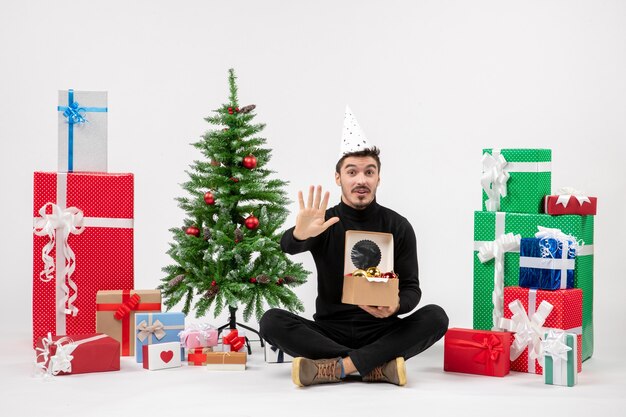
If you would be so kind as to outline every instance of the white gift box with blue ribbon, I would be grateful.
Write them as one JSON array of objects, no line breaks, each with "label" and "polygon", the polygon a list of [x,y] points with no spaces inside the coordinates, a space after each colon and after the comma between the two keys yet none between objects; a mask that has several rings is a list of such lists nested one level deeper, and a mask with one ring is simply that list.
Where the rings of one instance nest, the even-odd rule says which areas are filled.
[{"label": "white gift box with blue ribbon", "polygon": [[58,172],[107,172],[107,134],[108,122],[107,91],[76,91],[70,90],[59,90],[57,111],[58,115]]}]

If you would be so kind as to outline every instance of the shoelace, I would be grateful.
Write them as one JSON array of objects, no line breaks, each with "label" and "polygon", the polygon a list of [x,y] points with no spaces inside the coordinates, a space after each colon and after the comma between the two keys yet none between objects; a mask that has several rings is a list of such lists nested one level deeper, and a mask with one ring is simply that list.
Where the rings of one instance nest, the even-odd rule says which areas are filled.
[{"label": "shoelace", "polygon": [[334,380],[338,379],[336,375],[337,361],[333,362],[326,362],[318,363],[317,366],[318,370],[317,377],[321,379],[327,379]]},{"label": "shoelace", "polygon": [[385,380],[385,377],[382,370],[382,366],[378,366],[372,370],[368,376],[368,379],[374,381],[378,381]]}]

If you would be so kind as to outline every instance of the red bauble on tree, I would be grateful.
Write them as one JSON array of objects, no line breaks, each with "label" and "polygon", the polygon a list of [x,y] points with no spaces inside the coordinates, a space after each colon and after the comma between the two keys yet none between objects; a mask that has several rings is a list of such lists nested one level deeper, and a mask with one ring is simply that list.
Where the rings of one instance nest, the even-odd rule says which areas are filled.
[{"label": "red bauble on tree", "polygon": [[255,277],[251,277],[249,280],[249,282],[253,284],[257,283],[257,279]]},{"label": "red bauble on tree", "polygon": [[253,169],[256,168],[257,164],[257,160],[255,156],[251,154],[243,158],[243,160],[242,164],[245,168],[249,169]]},{"label": "red bauble on tree", "polygon": [[259,221],[258,218],[253,215],[250,215],[245,221],[244,223],[245,227],[251,230],[252,230],[256,229],[259,225]]},{"label": "red bauble on tree", "polygon": [[209,191],[210,192],[206,192],[204,196],[204,200],[207,205],[214,205],[215,203],[215,198],[213,194]]},{"label": "red bauble on tree", "polygon": [[190,226],[185,229],[185,233],[188,235],[193,235],[191,236],[199,237],[200,233],[200,229],[195,226]]},{"label": "red bauble on tree", "polygon": [[281,278],[279,278],[277,281],[277,285],[281,286],[282,284],[283,286],[284,280]]}]

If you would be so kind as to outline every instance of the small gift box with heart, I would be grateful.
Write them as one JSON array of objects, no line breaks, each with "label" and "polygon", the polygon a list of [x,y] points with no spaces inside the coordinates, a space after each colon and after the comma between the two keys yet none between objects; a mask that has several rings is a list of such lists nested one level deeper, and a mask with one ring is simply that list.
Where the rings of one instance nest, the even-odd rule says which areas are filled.
[{"label": "small gift box with heart", "polygon": [[[136,359],[138,363],[143,363],[143,345],[179,341],[178,334],[185,327],[185,314],[178,312],[166,312],[164,313],[137,313],[135,316],[135,329]],[[185,356],[181,346],[181,357]]]},{"label": "small gift box with heart", "polygon": [[49,333],[46,337],[39,338],[36,344],[36,366],[45,375],[51,376],[110,371],[120,371],[119,342],[104,334],[84,334],[64,336],[53,336]]},{"label": "small gift box with heart", "polygon": [[142,353],[143,369],[156,370],[180,367],[181,365],[181,354],[180,343],[178,342],[171,342],[148,345],[142,345]]},{"label": "small gift box with heart", "polygon": [[512,333],[495,331],[450,328],[447,332],[444,339],[444,371],[502,377],[508,374],[510,370],[510,349]]},{"label": "small gift box with heart", "polygon": [[348,230],[345,235],[344,266],[344,272],[342,298],[342,303],[357,305],[380,306],[394,307],[398,302],[399,286],[399,279],[393,271],[394,247],[393,235],[388,233],[371,232]]}]

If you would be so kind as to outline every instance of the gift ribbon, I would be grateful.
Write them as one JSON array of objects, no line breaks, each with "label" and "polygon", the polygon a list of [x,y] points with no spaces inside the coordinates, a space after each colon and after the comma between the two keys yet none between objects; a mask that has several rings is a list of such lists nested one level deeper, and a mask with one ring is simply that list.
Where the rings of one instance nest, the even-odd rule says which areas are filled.
[{"label": "gift ribbon", "polygon": [[192,348],[190,352],[187,353],[187,361],[193,363],[194,366],[199,366],[205,364],[207,357],[207,353],[212,352],[211,348],[206,348]]},{"label": "gift ribbon", "polygon": [[494,258],[494,289],[492,295],[492,300],[494,307],[492,313],[492,318],[494,330],[503,316],[504,269],[504,253],[519,250],[521,238],[520,234],[507,233],[498,237],[493,241],[486,242],[479,248],[478,255],[479,260],[484,263]]},{"label": "gift ribbon", "polygon": [[581,207],[585,203],[591,204],[589,197],[583,194],[583,192],[570,187],[566,187],[559,189],[556,194],[558,195],[556,205],[561,204],[565,209],[572,197],[576,199]]},{"label": "gift ribbon", "polygon": [[68,106],[58,106],[57,110],[62,112],[63,116],[65,117],[68,124],[68,172],[73,172],[73,154],[74,132],[74,124],[82,124],[89,121],[83,116],[86,112],[108,112],[108,107],[84,107],[74,100],[74,89],[68,89]]},{"label": "gift ribbon", "polygon": [[174,325],[164,325],[161,321],[157,319],[153,322],[153,313],[148,313],[148,323],[144,320],[137,325],[135,329],[139,332],[136,337],[143,343],[148,338],[148,345],[153,343],[152,337],[153,335],[159,340],[166,336],[166,330],[173,330],[184,329],[184,324]]},{"label": "gift ribbon", "polygon": [[274,346],[270,346],[270,348],[275,354],[277,351],[277,363],[283,363],[284,361],[284,354],[282,350]]},{"label": "gift ribbon", "polygon": [[473,361],[478,364],[485,365],[486,374],[492,375],[494,363],[499,359],[500,355],[505,350],[499,338],[492,334],[482,337],[482,342],[472,341],[460,339],[449,339],[448,344],[461,348],[475,349],[479,349],[479,352],[473,356]]},{"label": "gift ribbon", "polygon": [[542,327],[553,308],[552,304],[545,300],[541,302],[538,309],[536,307],[536,290],[530,289],[528,295],[528,314],[524,309],[522,304],[519,299],[515,300],[509,304],[509,308],[513,314],[511,319],[502,318],[499,323],[499,327],[504,330],[515,332],[513,344],[511,346],[510,357],[511,361],[516,360],[528,347],[528,372],[535,373],[535,360],[541,358],[542,354],[542,347],[541,342],[546,329]]},{"label": "gift ribbon", "polygon": [[[68,239],[71,234],[80,235],[84,230],[84,213],[75,207],[63,209],[54,203],[46,203],[39,210],[40,217],[35,219],[33,233],[38,236],[47,236],[49,241],[42,249],[42,259],[44,263],[44,268],[40,275],[40,279],[44,282],[49,282],[54,278],[55,266],[55,261],[49,254],[56,245],[57,259],[59,255],[62,259],[59,265],[57,277],[61,282],[62,297],[58,309],[65,314],[77,315],[79,309],[73,304],[77,297],[78,289],[76,284],[71,278],[76,266],[76,256],[69,244]],[[47,214],[47,207],[52,209],[52,214]],[[70,297],[70,287],[73,293]],[[57,233],[61,235],[57,240]]]},{"label": "gift ribbon", "polygon": [[[215,364],[215,362],[210,362],[208,361],[209,357],[221,357],[222,360],[221,363],[217,362],[217,364],[227,364],[226,360],[227,358],[232,356],[233,358],[234,359],[238,357],[246,357],[246,353],[236,352],[230,352],[227,351],[223,352],[210,352],[206,354],[207,360],[207,364]],[[232,363],[237,364],[237,362],[230,362],[228,363]],[[243,363],[244,365],[245,363],[245,358]]]},{"label": "gift ribbon", "polygon": [[121,303],[97,303],[96,307],[96,311],[114,311],[117,313],[122,305],[130,306],[133,305],[132,309],[129,306],[128,314],[124,314],[121,318],[122,325],[121,326],[122,331],[121,352],[122,356],[130,356],[130,319],[132,315],[131,312],[140,311],[161,311],[161,303],[139,303],[137,304],[131,303],[131,299],[130,290],[122,290],[122,299]]},{"label": "gift ribbon", "polygon": [[[40,369],[45,375],[51,376],[55,376],[62,372],[67,373],[71,373],[72,369],[71,363],[73,359],[72,352],[80,345],[104,338],[109,336],[105,334],[101,334],[77,341],[73,341],[70,337],[66,336],[62,337],[54,342],[50,332],[47,336],[42,338],[42,347],[36,347],[37,356],[36,361],[36,367]],[[56,350],[55,354],[51,356],[51,346],[56,346]]]},{"label": "gift ribbon", "polygon": [[487,211],[499,211],[500,207],[500,197],[507,197],[507,185],[510,175],[505,169],[507,162],[498,149],[493,149],[491,154],[484,152],[482,159],[482,170],[481,185],[488,197],[486,204]]},{"label": "gift ribbon", "polygon": [[[59,172],[57,176],[56,187],[56,203],[46,203],[39,211],[39,217],[35,217],[33,221],[33,233],[38,236],[47,236],[50,240],[42,250],[42,260],[44,264],[44,269],[40,275],[41,281],[48,282],[52,280],[52,273],[55,272],[56,290],[56,334],[66,334],[66,315],[77,315],[78,309],[72,304],[77,300],[78,286],[70,277],[75,270],[75,255],[68,242],[69,234],[80,234],[86,228],[95,227],[118,228],[133,228],[133,219],[123,218],[107,218],[85,217],[82,211],[74,207],[67,208],[67,178],[68,174]],[[56,263],[50,255],[52,247],[55,247]],[[64,239],[59,239],[56,234],[58,230],[62,230]],[[52,215],[46,215],[46,207],[52,207]],[[69,296],[70,288],[74,291],[72,296]]]}]

